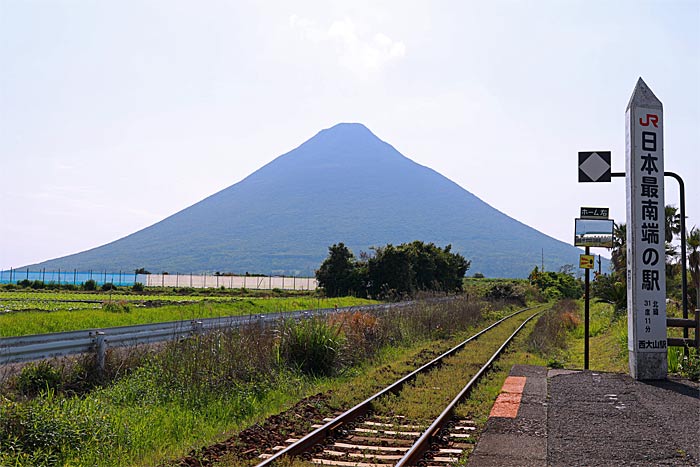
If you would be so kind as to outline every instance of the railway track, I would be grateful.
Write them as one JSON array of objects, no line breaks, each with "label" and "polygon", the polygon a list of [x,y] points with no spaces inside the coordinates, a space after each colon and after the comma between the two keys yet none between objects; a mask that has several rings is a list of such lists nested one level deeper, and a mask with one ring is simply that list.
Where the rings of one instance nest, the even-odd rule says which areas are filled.
[{"label": "railway track", "polygon": [[[496,322],[345,412],[324,420],[322,425],[313,426],[314,431],[299,439],[291,438],[286,441],[286,446],[277,446],[272,454],[262,454],[258,467],[274,466],[284,458],[300,458],[311,464],[347,467],[377,467],[402,466],[441,467],[454,464],[464,452],[473,448],[476,426],[473,421],[455,417],[455,407],[469,395],[470,391],[518,333],[532,319],[541,312],[531,308],[518,311]],[[488,333],[503,334],[504,329],[508,337],[497,341],[477,365],[464,359],[475,352],[478,339]],[[438,416],[435,407],[443,407]],[[454,379],[460,381],[455,391]],[[424,413],[426,406],[431,414]],[[402,415],[401,408],[409,413]]]}]

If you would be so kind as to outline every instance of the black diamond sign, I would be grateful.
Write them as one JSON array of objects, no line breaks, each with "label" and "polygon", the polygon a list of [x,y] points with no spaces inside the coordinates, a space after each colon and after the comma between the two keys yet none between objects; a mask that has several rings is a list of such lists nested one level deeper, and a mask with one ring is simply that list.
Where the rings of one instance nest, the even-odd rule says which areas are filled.
[{"label": "black diamond sign", "polygon": [[578,182],[611,182],[611,151],[599,151],[597,152],[578,152],[579,163]]}]

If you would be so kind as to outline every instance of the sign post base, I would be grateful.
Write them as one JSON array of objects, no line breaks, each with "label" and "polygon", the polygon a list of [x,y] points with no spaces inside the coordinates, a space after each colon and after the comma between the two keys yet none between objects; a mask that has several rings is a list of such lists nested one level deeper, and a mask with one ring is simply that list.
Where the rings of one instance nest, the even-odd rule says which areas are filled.
[{"label": "sign post base", "polygon": [[630,376],[637,380],[662,380],[667,378],[667,357],[666,353],[644,353],[633,351],[629,351],[629,360]]}]

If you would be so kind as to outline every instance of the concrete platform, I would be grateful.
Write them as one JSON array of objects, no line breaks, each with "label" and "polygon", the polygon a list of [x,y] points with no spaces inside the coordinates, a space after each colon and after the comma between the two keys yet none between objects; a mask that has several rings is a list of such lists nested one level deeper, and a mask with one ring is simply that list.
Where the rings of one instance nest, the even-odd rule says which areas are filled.
[{"label": "concrete platform", "polygon": [[516,365],[512,369],[468,464],[470,467],[589,466],[700,466],[700,385],[683,379],[652,382],[639,382],[623,374],[583,371],[551,370],[541,367]]}]

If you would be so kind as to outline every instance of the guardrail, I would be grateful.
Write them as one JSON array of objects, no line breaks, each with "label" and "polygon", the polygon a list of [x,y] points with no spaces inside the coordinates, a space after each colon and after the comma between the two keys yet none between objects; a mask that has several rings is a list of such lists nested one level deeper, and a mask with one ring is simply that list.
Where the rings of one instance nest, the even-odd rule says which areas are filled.
[{"label": "guardrail", "polygon": [[161,342],[189,337],[199,334],[216,330],[240,327],[250,324],[268,323],[281,319],[296,319],[345,311],[375,311],[398,306],[405,306],[412,302],[402,302],[402,303],[333,308],[239,316],[190,320],[86,330],[0,338],[0,364],[18,363],[84,353],[96,352],[100,369],[104,366],[104,359],[107,348],[121,347]]}]

